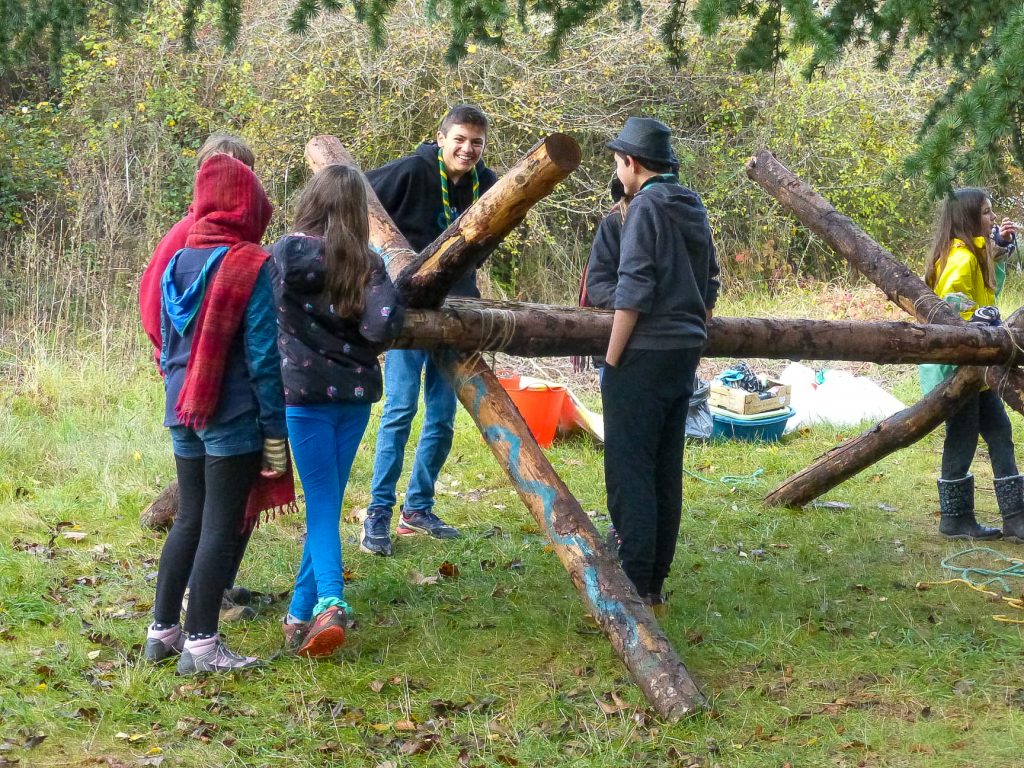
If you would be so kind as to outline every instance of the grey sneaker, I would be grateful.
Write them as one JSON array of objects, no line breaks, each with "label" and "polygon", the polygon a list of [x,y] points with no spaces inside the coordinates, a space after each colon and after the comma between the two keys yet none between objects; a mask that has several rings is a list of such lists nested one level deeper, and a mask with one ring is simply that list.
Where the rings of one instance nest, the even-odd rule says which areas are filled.
[{"label": "grey sneaker", "polygon": [[309,622],[289,623],[286,621],[281,624],[285,643],[285,652],[289,654],[295,654],[304,643],[309,630]]},{"label": "grey sneaker", "polygon": [[184,634],[179,626],[175,626],[172,631],[160,632],[151,628],[147,632],[147,636],[144,649],[144,657],[147,661],[156,663],[181,653],[184,643]]},{"label": "grey sneaker", "polygon": [[387,557],[392,555],[392,544],[390,535],[391,511],[383,508],[370,508],[367,513],[360,536],[360,550],[369,554],[374,554]]},{"label": "grey sneaker", "polygon": [[251,669],[262,665],[262,661],[255,657],[249,657],[238,654],[230,650],[222,640],[218,638],[210,650],[205,653],[195,655],[187,648],[183,649],[177,664],[177,674],[182,675],[191,675],[204,672],[227,672],[239,670]]},{"label": "grey sneaker", "polygon": [[449,525],[431,511],[425,510],[409,510],[403,509],[396,531],[398,535],[426,534],[439,539],[452,539],[461,537],[460,532],[454,527]]}]

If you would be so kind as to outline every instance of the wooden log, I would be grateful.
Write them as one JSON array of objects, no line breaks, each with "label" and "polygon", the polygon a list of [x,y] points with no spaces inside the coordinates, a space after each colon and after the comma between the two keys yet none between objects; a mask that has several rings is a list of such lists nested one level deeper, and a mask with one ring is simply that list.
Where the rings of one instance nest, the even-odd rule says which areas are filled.
[{"label": "wooden log", "polygon": [[824,454],[807,468],[789,478],[764,499],[765,505],[795,507],[802,506],[890,454],[919,440],[932,431],[965,399],[978,391],[983,382],[983,369],[971,366],[958,369],[956,373],[912,407],[904,410],[881,422],[856,438],[847,441]]},{"label": "wooden log", "polygon": [[[412,250],[404,237],[400,235],[372,188],[367,181],[366,188],[371,242],[382,251],[390,275],[393,281],[397,281],[400,275],[415,261],[417,254]],[[337,138],[330,135],[317,135],[309,140],[305,148],[305,159],[315,173],[330,164],[341,164],[360,170],[358,163]]]},{"label": "wooden log", "polygon": [[485,361],[478,354],[462,355],[436,351],[434,358],[476,423],[490,448],[512,481],[522,501],[551,541],[553,548],[597,622],[658,714],[667,720],[675,720],[705,707],[707,702],[647,606],[640,598],[575,497],[561,480],[530,433],[529,428]]},{"label": "wooden log", "polygon": [[564,134],[554,133],[540,141],[490,189],[455,221],[408,266],[396,283],[400,291],[406,296],[410,307],[438,307],[460,277],[483,261],[508,233],[523,220],[531,207],[551,192],[555,185],[577,168],[581,159],[580,149],[575,140]]},{"label": "wooden log", "polygon": [[139,521],[141,526],[155,530],[169,530],[175,519],[179,501],[178,486],[177,480],[172,480],[150,504],[141,512]]},{"label": "wooden log", "polygon": [[801,221],[809,229],[814,232],[883,291],[892,301],[922,322],[958,325],[964,322],[953,308],[937,297],[924,281],[866,234],[848,217],[842,214],[774,157],[768,150],[762,149],[749,160],[746,167],[747,176],[758,183]]},{"label": "wooden log", "polygon": [[[985,365],[1013,361],[1018,353],[1008,330],[974,325],[946,326],[888,322],[821,321],[794,319],[735,318],[718,316],[709,325],[709,337],[704,357],[718,357],[866,361],[880,363],[939,363]],[[409,309],[404,328],[393,347],[430,349],[449,348],[464,351],[499,351],[525,357],[602,354],[607,346],[612,320],[611,311],[587,308],[450,298],[440,310]]]},{"label": "wooden log", "polygon": [[[1016,359],[1012,359],[990,367],[986,371],[985,376],[986,384],[1000,395],[1004,401],[1020,414],[1024,415],[1024,371],[1015,366]],[[1024,308],[1019,308],[1005,321],[1003,329],[1010,337],[1019,356],[1024,357],[1024,348],[1018,345],[1024,340]]]}]

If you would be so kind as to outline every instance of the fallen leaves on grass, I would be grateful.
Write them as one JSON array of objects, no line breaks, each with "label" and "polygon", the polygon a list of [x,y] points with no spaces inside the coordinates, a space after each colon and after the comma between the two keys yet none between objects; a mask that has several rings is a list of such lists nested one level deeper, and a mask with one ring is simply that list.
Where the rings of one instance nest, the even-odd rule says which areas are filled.
[{"label": "fallen leaves on grass", "polygon": [[407,578],[409,583],[414,586],[428,586],[435,585],[439,582],[441,577],[438,575],[425,576],[415,569],[408,570]]},{"label": "fallen leaves on grass", "polygon": [[428,752],[435,748],[440,743],[440,735],[433,733],[427,733],[419,735],[415,738],[403,741],[399,749],[400,754],[409,756],[421,754]]},{"label": "fallen leaves on grass", "polygon": [[631,705],[623,699],[614,690],[605,693],[602,697],[595,698],[598,706],[604,714],[609,716],[618,714],[631,708]]}]

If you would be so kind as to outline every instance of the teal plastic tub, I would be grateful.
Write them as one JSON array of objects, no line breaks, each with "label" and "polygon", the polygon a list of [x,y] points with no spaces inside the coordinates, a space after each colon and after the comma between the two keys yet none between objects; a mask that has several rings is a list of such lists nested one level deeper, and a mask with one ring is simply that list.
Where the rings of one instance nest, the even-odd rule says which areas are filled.
[{"label": "teal plastic tub", "polygon": [[787,408],[786,412],[769,418],[759,420],[741,419],[734,419],[716,412],[713,413],[713,424],[712,439],[733,439],[754,442],[758,441],[771,442],[779,441],[784,431],[786,423],[794,414],[793,408]]}]

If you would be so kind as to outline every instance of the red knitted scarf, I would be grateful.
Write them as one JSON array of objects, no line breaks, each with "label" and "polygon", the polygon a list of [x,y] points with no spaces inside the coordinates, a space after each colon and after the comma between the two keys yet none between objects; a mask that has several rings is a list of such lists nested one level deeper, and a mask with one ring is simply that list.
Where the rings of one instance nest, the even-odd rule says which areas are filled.
[{"label": "red knitted scarf", "polygon": [[[196,319],[192,345],[185,376],[175,409],[180,422],[197,429],[203,429],[215,412],[219,401],[223,376],[231,345],[239,331],[258,273],[269,255],[256,243],[262,236],[273,208],[254,174],[243,164],[225,155],[217,155],[204,163],[196,179],[195,204],[196,220],[189,232],[185,247],[194,248],[229,247],[207,291]],[[294,481],[289,458],[287,471],[281,478],[271,479],[260,475],[249,496],[243,526],[243,530],[250,530],[258,524],[261,513],[293,510],[295,503]]]}]

